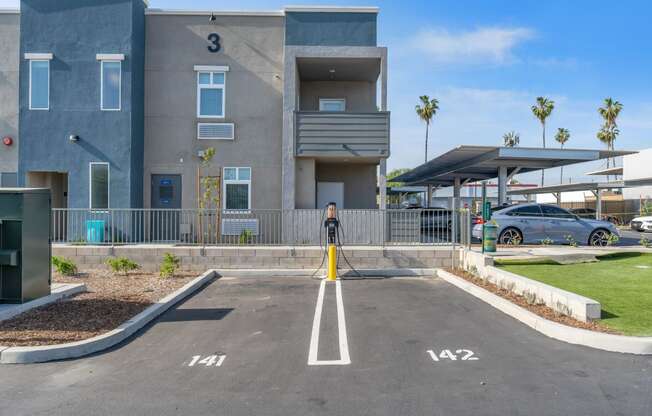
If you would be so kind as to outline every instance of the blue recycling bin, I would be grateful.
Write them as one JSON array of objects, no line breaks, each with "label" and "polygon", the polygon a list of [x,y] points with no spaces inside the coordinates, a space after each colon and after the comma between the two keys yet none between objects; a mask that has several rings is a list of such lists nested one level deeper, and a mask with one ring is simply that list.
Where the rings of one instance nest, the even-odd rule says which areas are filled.
[{"label": "blue recycling bin", "polygon": [[105,220],[86,220],[86,237],[87,243],[103,243],[105,236]]}]

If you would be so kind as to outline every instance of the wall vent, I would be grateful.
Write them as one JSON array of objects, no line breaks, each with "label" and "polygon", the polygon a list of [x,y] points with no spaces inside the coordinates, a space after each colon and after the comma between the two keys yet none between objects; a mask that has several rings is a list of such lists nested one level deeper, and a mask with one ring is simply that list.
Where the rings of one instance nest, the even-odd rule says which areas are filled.
[{"label": "wall vent", "polygon": [[256,237],[259,233],[259,224],[258,219],[222,219],[222,235],[227,236],[240,236],[244,230],[249,230]]},{"label": "wall vent", "polygon": [[203,140],[207,139],[228,140],[234,140],[234,123],[198,123],[197,131],[198,139]]}]

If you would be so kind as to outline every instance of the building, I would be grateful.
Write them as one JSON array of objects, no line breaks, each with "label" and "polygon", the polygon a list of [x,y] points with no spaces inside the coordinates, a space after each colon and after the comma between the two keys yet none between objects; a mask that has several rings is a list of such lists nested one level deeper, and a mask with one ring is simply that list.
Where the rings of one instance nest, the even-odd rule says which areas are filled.
[{"label": "building", "polygon": [[[94,209],[121,208],[197,208],[208,183],[212,191],[209,205],[227,210],[246,210],[316,208],[331,200],[346,208],[377,208],[376,194],[377,184],[384,190],[385,163],[389,155],[389,114],[387,110],[387,49],[377,46],[377,8],[293,7],[271,12],[221,12],[150,9],[144,0],[22,0],[20,11],[0,11],[0,52],[9,58],[0,63],[0,136],[5,137],[0,159],[1,185],[46,186],[52,189],[54,207]],[[202,159],[213,148],[215,156],[203,164]]]}]

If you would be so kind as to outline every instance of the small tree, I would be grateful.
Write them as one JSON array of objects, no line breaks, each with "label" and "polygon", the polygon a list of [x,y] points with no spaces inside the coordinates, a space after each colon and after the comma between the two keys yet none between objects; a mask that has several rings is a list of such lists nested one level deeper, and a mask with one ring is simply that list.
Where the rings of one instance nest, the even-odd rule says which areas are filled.
[{"label": "small tree", "polygon": [[[209,209],[213,206],[219,211],[220,197],[219,199],[220,187],[220,182],[219,178],[208,175],[202,177],[202,169],[207,169],[209,168],[216,153],[215,148],[209,147],[203,151],[198,169],[198,179],[203,190],[199,189],[200,195],[198,195],[199,221],[199,234],[203,244],[205,240],[203,223],[202,218],[206,215],[204,211]],[[210,238],[213,230],[213,223],[210,219],[210,215],[207,223],[206,238]],[[216,233],[217,231],[217,224],[220,218],[216,218]]]},{"label": "small tree", "polygon": [[520,134],[514,131],[510,131],[510,132],[504,134],[503,137],[504,142],[504,146],[509,147],[517,147],[520,143]]},{"label": "small tree", "polygon": [[429,126],[433,118],[436,114],[439,109],[439,103],[437,99],[430,99],[428,95],[424,95],[419,97],[422,105],[416,105],[415,110],[419,118],[426,123],[425,146],[425,150],[424,157],[425,161],[424,163],[428,161],[428,146],[429,130]]},{"label": "small tree", "polygon": [[[559,143],[560,143],[560,147],[563,149],[565,144],[567,143],[570,138],[570,133],[568,129],[564,128],[558,128],[557,132],[555,136],[555,140]],[[563,184],[563,176],[564,168],[562,165],[561,169],[560,184]]]},{"label": "small tree", "polygon": [[[540,122],[542,126],[542,142],[543,148],[546,148],[546,120],[551,114],[554,108],[554,101],[548,99],[544,97],[536,97],[536,104],[531,107],[533,114]],[[545,172],[542,168],[541,186],[544,186]]]}]

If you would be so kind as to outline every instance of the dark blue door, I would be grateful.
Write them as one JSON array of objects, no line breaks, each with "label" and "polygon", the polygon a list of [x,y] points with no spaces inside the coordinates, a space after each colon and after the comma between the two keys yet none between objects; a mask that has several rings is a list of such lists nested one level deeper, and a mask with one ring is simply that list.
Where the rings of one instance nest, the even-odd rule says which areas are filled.
[{"label": "dark blue door", "polygon": [[180,242],[181,196],[181,175],[170,175],[156,174],[152,175],[151,190],[151,205],[152,209],[150,222],[151,226],[151,231],[150,233],[152,241],[167,242]]}]

